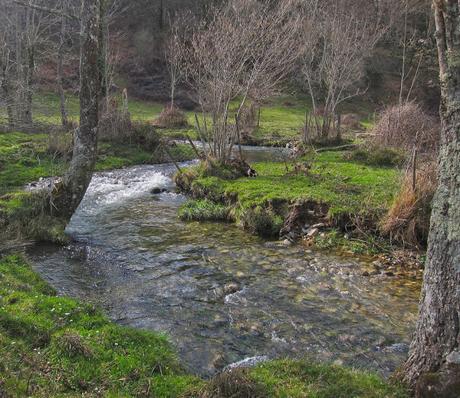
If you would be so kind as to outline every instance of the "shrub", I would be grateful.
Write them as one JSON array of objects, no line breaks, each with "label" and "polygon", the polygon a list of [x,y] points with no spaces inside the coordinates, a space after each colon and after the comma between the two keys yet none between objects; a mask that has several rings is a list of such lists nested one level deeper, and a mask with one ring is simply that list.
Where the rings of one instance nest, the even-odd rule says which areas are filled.
[{"label": "shrub", "polygon": [[182,128],[188,126],[188,122],[186,114],[176,107],[171,105],[167,105],[162,111],[158,117],[154,120],[153,125],[162,128]]},{"label": "shrub", "polygon": [[431,208],[432,200],[437,187],[437,175],[435,163],[431,162],[423,165],[416,173],[416,190],[413,189],[413,176],[409,173],[406,174],[403,180],[401,189],[394,200],[393,204],[381,223],[381,230],[385,236],[389,236],[392,240],[404,245],[417,246],[425,246],[427,242],[430,224]]},{"label": "shrub", "polygon": [[133,141],[147,150],[152,151],[156,149],[160,144],[161,138],[157,131],[150,125],[145,123],[132,123],[132,129],[133,133],[129,140]]},{"label": "shrub", "polygon": [[68,132],[58,129],[52,129],[48,137],[48,152],[51,154],[60,156],[65,158],[69,158],[72,153],[73,149],[73,132],[69,131]]},{"label": "shrub", "polygon": [[179,210],[179,216],[182,220],[189,221],[229,221],[229,209],[224,205],[207,200],[191,200],[185,203]]},{"label": "shrub", "polygon": [[99,118],[98,130],[99,138],[102,140],[115,141],[122,142],[131,137],[133,130],[131,121],[131,117],[126,105],[120,105],[120,104],[117,98],[114,97],[109,100],[108,105]]},{"label": "shrub", "polygon": [[379,116],[377,123],[373,129],[374,139],[375,143],[386,147],[399,148],[410,152],[416,144],[416,146],[420,152],[431,153],[436,153],[438,149],[440,134],[440,126],[438,121],[424,112],[420,105],[414,102],[410,102],[401,106],[397,105],[387,107]]},{"label": "shrub", "polygon": [[406,160],[406,155],[400,150],[392,148],[381,147],[374,145],[367,146],[361,146],[343,155],[345,159],[365,164],[371,166],[375,166],[394,167],[403,165]]}]

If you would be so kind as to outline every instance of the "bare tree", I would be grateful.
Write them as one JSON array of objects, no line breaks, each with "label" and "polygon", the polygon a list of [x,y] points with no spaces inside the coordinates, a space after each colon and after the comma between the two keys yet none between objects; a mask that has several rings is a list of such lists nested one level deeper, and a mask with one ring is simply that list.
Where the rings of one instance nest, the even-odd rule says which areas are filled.
[{"label": "bare tree", "polygon": [[406,381],[415,388],[417,397],[456,397],[460,390],[460,202],[460,186],[459,182],[460,162],[460,137],[459,133],[460,113],[460,42],[458,38],[458,32],[460,28],[460,12],[458,0],[433,0],[436,28],[436,37],[440,70],[442,135],[439,159],[439,168],[438,189],[433,202],[427,261],[426,262],[418,321],[409,356],[404,368]]},{"label": "bare tree", "polygon": [[30,126],[32,122],[32,107],[34,78],[37,61],[49,35],[49,30],[54,21],[50,16],[35,8],[8,0],[2,0],[0,4],[2,11],[0,18],[0,36],[2,51],[2,83],[4,100],[6,104],[10,126]]},{"label": "bare tree", "polygon": [[170,82],[170,109],[174,108],[176,90],[177,86],[184,77],[184,66],[182,65],[184,60],[182,56],[183,52],[183,39],[185,36],[184,29],[187,30],[192,16],[190,12],[187,12],[176,17],[174,21],[170,25],[170,33],[165,45],[165,56]]},{"label": "bare tree", "polygon": [[234,114],[237,121],[243,108],[249,100],[260,101],[273,94],[283,80],[293,69],[299,53],[299,31],[301,16],[297,13],[293,2],[285,1],[275,5],[266,4],[255,0],[246,1],[240,0],[233,0],[221,8],[212,10],[208,20],[202,22],[184,45],[183,58],[187,65],[186,74],[187,80],[195,93],[202,112],[201,122],[196,118],[202,141],[207,142],[206,151],[208,156],[226,162],[230,159],[234,145],[238,140],[238,128],[232,120],[231,104],[235,100],[237,104]]},{"label": "bare tree", "polygon": [[362,94],[363,90],[356,86],[363,76],[364,61],[370,55],[371,51],[387,29],[387,20],[384,24],[384,4],[378,1],[371,4],[367,2],[346,0],[330,1],[306,0],[304,4],[305,21],[304,26],[304,36],[305,50],[302,69],[303,77],[310,95],[313,109],[313,116],[311,125],[306,127],[309,131],[313,130],[319,139],[325,140],[329,139],[330,132],[334,124],[336,112],[339,105],[350,98]]}]

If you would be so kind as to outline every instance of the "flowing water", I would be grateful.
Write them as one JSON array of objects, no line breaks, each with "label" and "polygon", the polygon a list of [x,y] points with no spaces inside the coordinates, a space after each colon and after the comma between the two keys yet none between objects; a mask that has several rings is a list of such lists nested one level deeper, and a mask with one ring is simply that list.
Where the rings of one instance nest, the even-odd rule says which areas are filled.
[{"label": "flowing water", "polygon": [[[232,363],[255,356],[278,357],[310,357],[376,370],[385,375],[394,370],[404,359],[415,319],[419,282],[402,279],[362,276],[363,269],[370,265],[362,260],[306,251],[302,246],[285,247],[253,237],[233,225],[218,223],[184,223],[177,218],[177,209],[186,198],[173,192],[174,187],[171,177],[175,170],[172,165],[142,166],[95,175],[85,198],[67,230],[76,242],[66,248],[44,245],[33,248],[31,256],[37,270],[62,294],[94,301],[106,309],[111,318],[122,324],[166,332],[175,344],[184,363],[195,373],[208,376]],[[163,188],[169,191],[156,195],[150,194],[151,188]]]}]

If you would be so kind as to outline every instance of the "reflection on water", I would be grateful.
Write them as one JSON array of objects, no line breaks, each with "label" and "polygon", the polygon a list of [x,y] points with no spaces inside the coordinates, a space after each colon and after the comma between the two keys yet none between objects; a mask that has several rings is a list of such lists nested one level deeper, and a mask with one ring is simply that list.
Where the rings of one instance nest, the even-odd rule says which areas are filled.
[{"label": "reflection on water", "polygon": [[92,300],[104,306],[112,318],[119,323],[168,333],[178,348],[180,355],[191,370],[203,375],[209,375],[231,363],[253,356],[266,356],[270,357],[311,355],[315,358],[364,367],[388,374],[404,359],[417,307],[418,282],[401,279],[363,277],[361,260],[353,260],[317,253],[306,253],[301,247],[279,247],[248,235],[233,225],[214,223],[183,223],[177,217],[177,209],[185,197],[168,192],[156,196],[149,193],[153,187],[172,189],[171,175],[174,171],[170,165],[138,167],[96,175],[80,208],[67,229],[77,242],[66,249],[49,246],[36,246],[31,253],[37,269],[60,293]]}]

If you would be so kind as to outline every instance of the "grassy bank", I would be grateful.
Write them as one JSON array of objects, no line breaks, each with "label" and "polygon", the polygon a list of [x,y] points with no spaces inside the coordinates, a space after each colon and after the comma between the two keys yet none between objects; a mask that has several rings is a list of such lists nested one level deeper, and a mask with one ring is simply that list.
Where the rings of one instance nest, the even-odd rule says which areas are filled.
[{"label": "grassy bank", "polygon": [[[215,167],[202,165],[190,169],[183,174],[177,176],[178,185],[195,199],[203,199],[226,206],[228,213],[228,219],[238,223],[250,231],[263,236],[279,236],[280,231],[287,223],[308,224],[325,223],[336,231],[349,232],[359,229],[376,232],[379,220],[388,210],[398,188],[400,174],[396,168],[372,166],[351,160],[342,152],[322,152],[312,160],[307,158],[295,165],[289,164],[264,162],[253,165],[259,175],[255,178],[229,178],[228,173],[215,171]],[[203,200],[188,202],[181,211],[185,219],[213,219],[212,206],[203,206]],[[326,237],[333,246],[350,242],[345,239],[331,238],[332,234],[328,233],[323,236],[318,236],[318,241],[322,240],[323,246],[327,246]],[[221,215],[223,210],[217,206],[216,211]]]},{"label": "grassy bank", "polygon": [[[39,195],[24,191],[24,185],[46,177],[61,176],[67,168],[70,157],[65,143],[71,138],[62,133],[57,138],[47,134],[32,134],[17,132],[4,133],[0,132],[0,237],[11,239],[24,237],[30,239],[42,240],[61,241],[65,239],[63,232],[64,224],[59,220],[47,216],[43,210],[44,198]],[[179,161],[192,159],[196,156],[190,146],[179,144],[170,146],[167,154],[158,146],[159,138],[151,135],[148,140],[141,140],[137,142],[101,141],[98,150],[98,160],[96,166],[97,171],[110,170],[134,165],[162,163],[171,161],[170,156]]]},{"label": "grassy bank", "polygon": [[65,396],[151,396],[175,397],[197,382],[195,378],[185,375],[167,338],[163,335],[120,327],[112,323],[94,306],[63,297],[57,297],[54,291],[34,273],[21,256],[8,256],[0,260],[0,353],[2,360],[0,366],[0,396],[29,396],[44,397]]},{"label": "grassy bank", "polygon": [[223,374],[210,381],[205,381],[184,372],[167,337],[157,333],[131,329],[113,324],[96,307],[68,298],[56,296],[54,290],[35,274],[22,256],[10,255],[0,258],[0,353],[2,360],[0,364],[0,396],[11,397],[29,396],[38,397],[76,396],[97,397],[213,397],[218,398],[233,397],[293,397],[340,398],[359,397],[374,398],[407,397],[402,388],[388,384],[374,374],[357,371],[338,366],[301,361],[283,360],[266,363],[249,370]]}]

